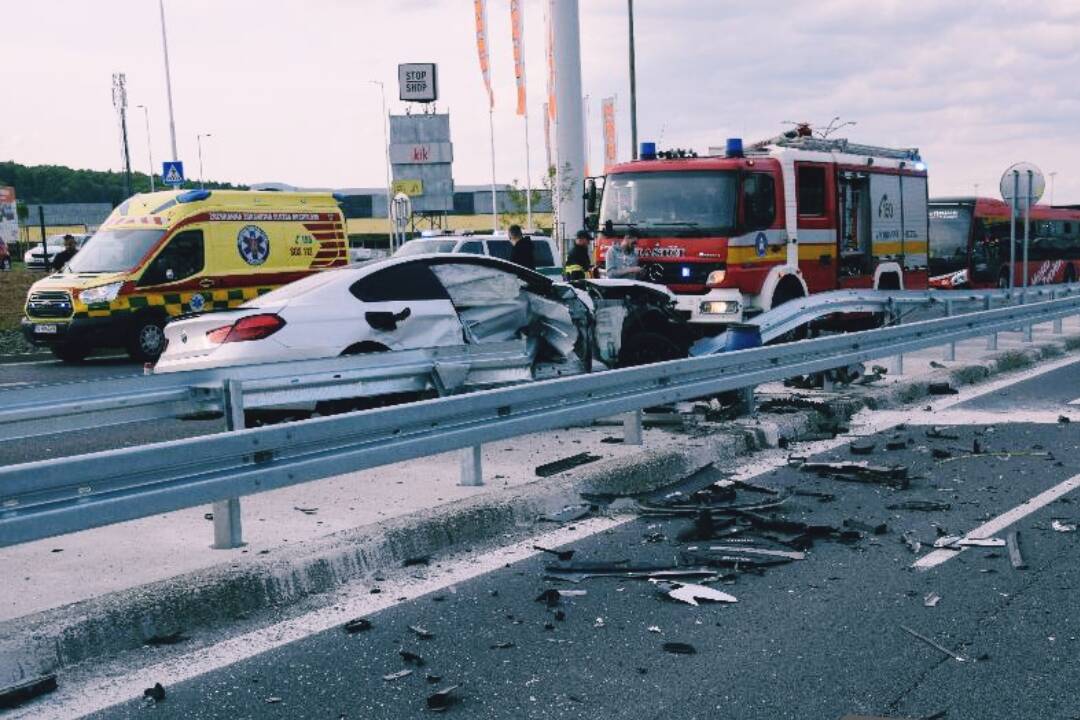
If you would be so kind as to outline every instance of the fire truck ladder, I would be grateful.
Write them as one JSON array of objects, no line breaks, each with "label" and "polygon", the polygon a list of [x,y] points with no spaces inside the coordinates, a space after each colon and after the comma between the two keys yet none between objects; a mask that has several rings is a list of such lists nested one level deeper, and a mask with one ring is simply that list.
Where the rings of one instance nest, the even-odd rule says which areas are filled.
[{"label": "fire truck ladder", "polygon": [[911,161],[915,162],[921,160],[918,148],[891,148],[853,143],[844,138],[835,138],[825,139],[808,136],[802,136],[790,137],[785,134],[754,144],[753,149],[758,150],[766,150],[768,146],[773,146],[817,152],[824,152],[867,156]]}]

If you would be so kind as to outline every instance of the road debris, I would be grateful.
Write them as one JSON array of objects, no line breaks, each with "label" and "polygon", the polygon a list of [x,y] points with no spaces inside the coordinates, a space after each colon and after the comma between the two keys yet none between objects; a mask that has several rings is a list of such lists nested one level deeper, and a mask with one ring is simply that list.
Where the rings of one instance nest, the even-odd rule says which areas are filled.
[{"label": "road debris", "polygon": [[151,646],[157,646],[172,645],[187,641],[189,638],[180,631],[172,633],[155,635],[145,640],[145,644]]},{"label": "road debris", "polygon": [[776,496],[781,494],[780,490],[756,484],[743,480],[732,480],[731,483],[739,488],[758,493]]},{"label": "road debris", "polygon": [[664,651],[671,654],[684,655],[691,655],[696,654],[696,648],[692,645],[688,643],[676,642],[665,642],[662,647]]},{"label": "road debris", "polygon": [[306,515],[313,515],[317,513],[319,508],[315,507],[304,507],[294,506],[294,510],[298,511]]},{"label": "road debris", "polygon": [[601,628],[605,627],[605,622],[603,617],[597,617],[594,622],[593,627],[596,628]]},{"label": "road debris", "polygon": [[962,547],[1002,547],[1006,546],[1006,540],[998,538],[986,538],[964,537],[957,542],[956,544]]},{"label": "road debris", "polygon": [[912,530],[902,534],[901,539],[904,544],[908,546],[912,553],[917,554],[921,551],[922,543]]},{"label": "road debris", "polygon": [[490,649],[510,649],[515,646],[513,642],[507,641],[502,641],[490,645]]},{"label": "road debris", "polygon": [[1063,415],[1059,415],[1056,422],[1063,424],[1067,424],[1071,422],[1071,418],[1067,416]]},{"label": "road debris", "polygon": [[14,708],[42,695],[53,692],[57,689],[56,674],[50,674],[0,689],[0,709]]},{"label": "road debris", "polygon": [[354,634],[369,630],[373,627],[371,622],[365,618],[355,618],[345,623],[343,627],[344,631],[349,634]]},{"label": "road debris", "polygon": [[554,555],[561,561],[569,561],[573,556],[575,552],[574,550],[558,550],[546,548],[538,545],[533,545],[532,548],[538,551]]},{"label": "road debris", "polygon": [[659,626],[649,626],[647,629],[648,632],[660,634],[663,632]]},{"label": "road debris", "polygon": [[941,598],[936,592],[931,592],[924,596],[923,603],[925,607],[933,608],[940,602]]},{"label": "road debris", "polygon": [[933,426],[925,432],[926,438],[935,439],[959,440],[959,435],[946,432],[939,426]]},{"label": "road debris", "polygon": [[154,683],[156,684],[152,687],[144,689],[143,693],[143,697],[153,701],[155,703],[164,701],[166,697],[166,692],[161,683]]},{"label": "road debris", "polygon": [[426,702],[427,709],[433,712],[442,712],[449,708],[458,699],[452,694],[460,685],[454,685],[443,689],[427,697]]},{"label": "road debris", "polygon": [[948,656],[960,662],[968,662],[967,658],[948,649],[931,639],[902,624],[900,628],[914,637],[922,641],[931,647]]},{"label": "road debris", "polygon": [[863,462],[805,462],[799,467],[803,471],[840,480],[859,482],[885,484],[905,490],[909,485],[908,468],[902,465],[892,466],[876,466]]},{"label": "road debris", "polygon": [[805,559],[805,553],[800,551],[791,551],[767,549],[754,547],[747,547],[735,545],[725,545],[721,546],[710,546],[707,551],[714,552],[739,553],[753,555],[758,555],[783,558],[791,560],[798,560],[800,561]]},{"label": "road debris", "polygon": [[545,521],[559,523],[564,523],[576,521],[583,518],[593,511],[594,507],[590,504],[578,504],[566,506],[556,512],[550,513],[540,516],[540,521]]},{"label": "road debris", "polygon": [[539,477],[548,477],[571,469],[586,464],[602,459],[602,456],[586,452],[583,452],[551,462],[540,465],[535,468],[535,474]]},{"label": "road debris", "polygon": [[877,445],[873,442],[869,441],[854,441],[849,446],[849,451],[854,455],[868,455],[872,454]]},{"label": "road debris", "polygon": [[1022,555],[1019,544],[1020,531],[1012,531],[1007,534],[1006,540],[1010,562],[1014,569],[1026,569],[1027,565]]},{"label": "road debris", "polygon": [[649,579],[708,577],[716,575],[715,569],[705,566],[652,565],[648,564],[630,565],[628,560],[615,562],[579,563],[573,565],[553,564],[545,567],[544,577],[550,579],[578,583],[590,578],[607,577]]},{"label": "road debris", "polygon": [[706,586],[694,584],[683,584],[676,582],[667,582],[654,579],[649,579],[662,593],[671,598],[696,607],[699,606],[698,599],[712,602],[736,603],[738,599],[731,595]]},{"label": "road debris", "polygon": [[407,628],[419,637],[426,640],[435,638],[434,634],[430,632],[421,626],[415,625],[411,625]]},{"label": "road debris", "polygon": [[906,510],[932,512],[935,511],[946,511],[951,508],[951,504],[938,501],[924,500],[909,500],[886,505],[886,508],[890,510]]},{"label": "road debris", "polygon": [[436,684],[442,681],[442,676],[429,673],[425,674],[425,680],[430,684]]},{"label": "road debris", "polygon": [[819,500],[819,502],[833,502],[837,497],[831,493],[800,489],[794,489],[791,494],[795,496],[813,497]]},{"label": "road debris", "polygon": [[992,457],[1002,458],[1029,457],[1054,460],[1054,457],[1052,453],[1045,451],[1001,451],[987,452],[982,450],[976,438],[975,442],[975,451],[971,454],[965,454],[955,455],[943,459],[939,461],[939,465],[966,459]]},{"label": "road debris", "polygon": [[425,665],[425,661],[420,655],[407,650],[399,650],[399,655],[406,664],[414,665],[419,667]]},{"label": "road debris", "polygon": [[927,394],[937,396],[948,395],[958,395],[958,390],[954,388],[947,382],[930,382],[927,387]]},{"label": "road debris", "polygon": [[430,556],[425,555],[423,556],[418,556],[405,559],[402,563],[402,567],[408,567],[420,565],[430,565]]},{"label": "road debris", "polygon": [[872,525],[853,519],[844,519],[842,525],[843,527],[868,533],[875,535],[883,535],[888,533],[888,528],[887,524],[883,522]]},{"label": "road debris", "polygon": [[905,450],[908,446],[908,439],[899,435],[894,435],[886,440],[886,444],[885,446],[886,450],[892,451]]},{"label": "road debris", "polygon": [[410,675],[413,673],[413,669],[403,669],[403,670],[381,676],[384,681],[391,682],[401,679]]},{"label": "road debris", "polygon": [[1055,519],[1053,519],[1051,523],[1052,530],[1062,533],[1066,533],[1075,532],[1077,528],[1076,524],[1065,522]]}]

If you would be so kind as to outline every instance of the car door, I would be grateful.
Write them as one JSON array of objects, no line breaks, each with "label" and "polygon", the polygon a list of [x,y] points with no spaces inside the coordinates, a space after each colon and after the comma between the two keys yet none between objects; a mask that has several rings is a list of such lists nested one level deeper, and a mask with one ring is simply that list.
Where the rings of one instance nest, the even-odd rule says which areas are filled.
[{"label": "car door", "polygon": [[350,292],[362,305],[360,309],[358,341],[371,341],[395,350],[403,350],[464,344],[463,328],[448,293],[426,264],[418,260],[395,264],[375,271],[359,279],[350,286]]}]

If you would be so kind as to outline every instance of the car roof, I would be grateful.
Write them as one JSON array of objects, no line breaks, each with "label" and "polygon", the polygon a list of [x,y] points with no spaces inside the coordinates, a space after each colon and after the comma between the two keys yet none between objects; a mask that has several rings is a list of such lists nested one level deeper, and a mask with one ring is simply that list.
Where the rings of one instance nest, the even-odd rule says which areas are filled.
[{"label": "car roof", "polygon": [[517,264],[491,256],[451,253],[425,253],[416,255],[394,256],[372,260],[356,265],[330,270],[323,272],[348,273],[355,281],[387,268],[408,263],[421,263],[429,266],[451,264],[487,267],[513,273],[525,282],[533,290],[544,292],[551,288],[553,282],[551,278]]}]

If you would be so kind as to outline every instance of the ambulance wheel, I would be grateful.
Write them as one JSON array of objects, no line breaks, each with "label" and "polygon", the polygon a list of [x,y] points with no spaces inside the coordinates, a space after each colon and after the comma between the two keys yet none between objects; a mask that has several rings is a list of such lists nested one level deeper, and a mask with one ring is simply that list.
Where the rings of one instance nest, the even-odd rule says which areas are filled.
[{"label": "ambulance wheel", "polygon": [[127,347],[127,352],[132,359],[138,362],[155,362],[164,349],[165,339],[163,328],[164,324],[160,319],[147,316],[136,318]]},{"label": "ambulance wheel", "polygon": [[68,344],[62,345],[55,345],[50,348],[55,357],[66,363],[79,363],[85,360],[89,352],[89,348],[81,345]]}]

